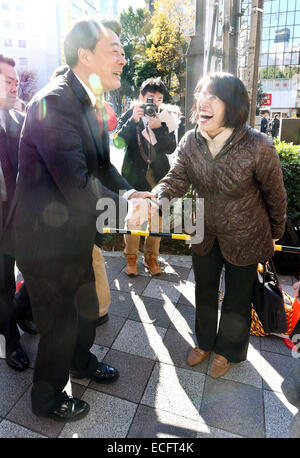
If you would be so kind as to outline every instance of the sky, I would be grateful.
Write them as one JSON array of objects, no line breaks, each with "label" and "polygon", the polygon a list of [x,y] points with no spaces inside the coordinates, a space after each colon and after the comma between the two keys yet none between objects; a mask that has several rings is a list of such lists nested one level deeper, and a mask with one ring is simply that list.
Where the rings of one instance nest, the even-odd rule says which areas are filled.
[{"label": "sky", "polygon": [[143,8],[145,5],[145,1],[143,0],[122,0],[121,3],[123,9],[128,9],[129,6],[132,6],[133,8],[134,9],[139,8]]}]

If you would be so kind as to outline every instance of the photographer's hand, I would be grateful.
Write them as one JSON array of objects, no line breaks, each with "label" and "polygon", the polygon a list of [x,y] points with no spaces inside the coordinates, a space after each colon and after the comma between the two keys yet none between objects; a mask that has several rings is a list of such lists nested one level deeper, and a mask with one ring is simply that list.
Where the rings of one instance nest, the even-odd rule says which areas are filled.
[{"label": "photographer's hand", "polygon": [[147,116],[147,117],[149,121],[149,126],[152,130],[155,129],[160,128],[162,125],[157,113],[156,112],[155,117],[153,117]]},{"label": "photographer's hand", "polygon": [[138,104],[133,108],[133,112],[132,116],[135,122],[138,123],[140,119],[144,116],[144,111],[141,107],[142,104]]}]

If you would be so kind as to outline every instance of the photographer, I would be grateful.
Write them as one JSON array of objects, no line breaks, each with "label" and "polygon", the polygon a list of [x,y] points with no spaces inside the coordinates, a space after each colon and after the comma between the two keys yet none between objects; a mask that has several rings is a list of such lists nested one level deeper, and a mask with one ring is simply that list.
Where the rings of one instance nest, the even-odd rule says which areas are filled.
[{"label": "photographer", "polygon": [[[166,155],[173,153],[176,147],[175,131],[178,127],[178,121],[170,112],[162,107],[163,101],[167,91],[166,87],[160,78],[150,78],[143,82],[140,89],[139,103],[133,104],[135,105],[120,117],[116,131],[119,136],[123,138],[126,144],[126,151],[121,173],[135,190],[150,190],[165,176],[169,169],[169,162]],[[157,256],[159,252],[160,238],[156,237],[146,237],[144,247],[144,254],[145,264],[153,276],[161,273],[161,269],[157,261]],[[131,275],[138,275],[137,261],[139,250],[139,237],[125,235],[125,249],[124,253],[127,258],[126,274]]]}]

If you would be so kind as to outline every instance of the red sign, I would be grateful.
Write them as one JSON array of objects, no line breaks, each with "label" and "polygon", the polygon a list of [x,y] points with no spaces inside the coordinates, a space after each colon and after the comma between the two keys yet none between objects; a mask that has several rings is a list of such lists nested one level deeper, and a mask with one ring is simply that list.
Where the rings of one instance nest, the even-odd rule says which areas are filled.
[{"label": "red sign", "polygon": [[262,97],[261,102],[261,106],[271,106],[272,102],[272,95],[270,92],[269,94],[265,94],[265,95],[266,96]]}]

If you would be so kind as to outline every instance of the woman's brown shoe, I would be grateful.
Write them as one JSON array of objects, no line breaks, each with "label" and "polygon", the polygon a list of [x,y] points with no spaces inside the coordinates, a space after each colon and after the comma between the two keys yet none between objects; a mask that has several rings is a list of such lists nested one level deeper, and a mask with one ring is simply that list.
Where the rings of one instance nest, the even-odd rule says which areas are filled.
[{"label": "woman's brown shoe", "polygon": [[194,366],[201,363],[210,353],[210,351],[205,351],[199,348],[200,347],[196,347],[192,349],[187,359],[187,364],[190,366]]},{"label": "woman's brown shoe", "polygon": [[229,370],[231,365],[229,361],[224,357],[220,355],[216,355],[212,363],[211,369],[210,372],[210,376],[214,378],[218,378],[225,375],[228,371]]}]

